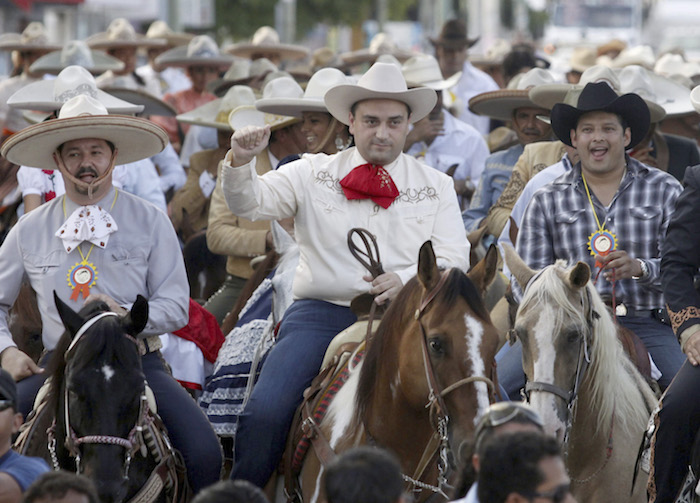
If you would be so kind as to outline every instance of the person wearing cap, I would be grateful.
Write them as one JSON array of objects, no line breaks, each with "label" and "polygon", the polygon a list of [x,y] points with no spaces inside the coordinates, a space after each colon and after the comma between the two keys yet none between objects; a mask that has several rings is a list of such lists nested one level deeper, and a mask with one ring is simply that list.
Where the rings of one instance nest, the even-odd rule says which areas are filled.
[{"label": "person wearing cap", "polygon": [[161,88],[161,96],[170,93],[175,93],[190,88],[192,84],[183,69],[178,67],[169,67],[163,68],[157,65],[155,61],[162,53],[173,48],[187,45],[195,35],[182,32],[174,32],[164,20],[155,20],[149,27],[145,35],[146,39],[165,40],[166,44],[146,48],[148,63],[136,68],[135,72],[146,81],[157,80]]},{"label": "person wearing cap", "polygon": [[166,214],[140,198],[112,187],[112,170],[116,163],[123,164],[150,157],[167,145],[167,134],[147,119],[118,115],[108,115],[105,106],[90,96],[80,95],[66,101],[56,119],[31,126],[14,135],[3,144],[1,153],[12,162],[28,166],[58,168],[63,175],[66,193],[26,215],[13,227],[0,249],[0,363],[18,382],[19,410],[30,411],[37,390],[46,377],[44,370],[15,346],[7,326],[7,313],[25,277],[36,293],[42,324],[42,342],[49,354],[65,331],[53,300],[54,293],[76,310],[89,300],[103,300],[115,312],[123,314],[140,293],[149,300],[149,320],[139,339],[143,371],[157,400],[159,413],[169,432],[172,443],[183,455],[191,484],[195,491],[218,480],[221,461],[219,444],[206,418],[188,394],[166,370],[159,352],[161,346],[159,335],[179,329],[188,323],[189,290],[179,243]]},{"label": "person wearing cap", "polygon": [[492,154],[485,160],[485,167],[478,181],[478,185],[469,206],[462,214],[465,227],[468,231],[476,230],[500,196],[511,175],[514,165],[522,154],[526,145],[552,139],[551,126],[537,117],[549,115],[549,109],[536,105],[529,97],[529,89],[538,85],[555,82],[552,74],[546,70],[536,68],[514,78],[507,89],[480,94],[470,100],[470,107],[475,113],[508,122],[518,138],[518,143],[507,149]]},{"label": "person wearing cap", "polygon": [[44,473],[48,472],[50,469],[46,461],[40,458],[21,455],[12,449],[13,437],[18,433],[24,417],[17,407],[17,391],[15,381],[7,371],[0,369],[0,500],[9,503],[19,503],[22,499],[22,495],[32,483]]},{"label": "person wearing cap", "polygon": [[[695,280],[700,266],[698,232],[700,204],[700,164],[688,168],[685,173],[685,188],[678,199],[675,210],[668,227],[661,260],[661,281],[672,327],[687,358],[673,382],[662,397],[655,419],[656,426],[652,439],[652,469],[649,475],[648,487],[649,501],[654,503],[675,502],[681,493],[693,494],[696,479],[688,480],[687,476],[696,437],[700,427],[697,395],[700,366],[700,293],[696,288]],[[691,101],[696,110],[700,110],[700,87],[696,87],[691,94]]]},{"label": "person wearing cap", "polygon": [[[462,225],[453,181],[442,173],[423,164],[402,152],[410,124],[425,117],[436,103],[435,91],[428,88],[408,89],[399,68],[392,64],[377,62],[355,84],[337,85],[325,93],[324,103],[335,119],[349,126],[356,145],[333,155],[319,154],[307,155],[261,177],[255,176],[255,158],[266,146],[270,132],[268,127],[247,127],[235,131],[222,171],[222,188],[232,213],[254,219],[277,219],[294,217],[296,239],[300,249],[300,262],[295,275],[293,293],[295,300],[284,316],[277,341],[270,352],[240,421],[236,441],[236,463],[231,477],[247,479],[261,486],[265,484],[279,461],[295,408],[301,400],[303,391],[317,373],[326,348],[335,335],[356,321],[348,305],[357,294],[372,293],[379,305],[394,298],[404,284],[415,275],[419,248],[427,240],[431,239],[439,265],[467,270],[469,248]],[[353,257],[347,246],[347,232],[359,226],[376,235],[385,273],[373,278]]]},{"label": "person wearing cap", "polygon": [[474,192],[474,180],[478,180],[484,168],[484,163],[489,154],[486,143],[478,131],[471,126],[456,118],[443,107],[442,91],[454,86],[461,76],[461,71],[447,79],[443,79],[437,60],[431,55],[420,55],[407,60],[401,68],[409,87],[423,86],[436,90],[438,99],[435,106],[426,118],[416,122],[407,137],[403,152],[418,158],[430,166],[453,176],[456,191],[462,205],[466,205]]},{"label": "person wearing cap", "polygon": [[521,431],[528,431],[543,432],[543,422],[537,413],[526,403],[505,401],[493,404],[488,407],[477,423],[474,435],[474,441],[471,446],[471,456],[465,457],[471,461],[459,475],[452,495],[454,503],[479,503],[477,494],[478,488],[478,483],[476,479],[478,475],[480,459],[484,452],[485,447],[491,439],[499,435]]},{"label": "person wearing cap", "polygon": [[[188,77],[192,83],[190,88],[173,93],[166,94],[163,99],[175,108],[178,114],[183,114],[214,100],[216,96],[207,90],[207,85],[216,78],[232,64],[234,60],[232,56],[220,53],[217,45],[212,38],[206,35],[202,35],[193,38],[187,46],[182,46],[171,49],[156,58],[156,64],[165,67],[174,66],[184,68]],[[182,144],[189,128],[188,124],[178,124],[174,118],[154,116],[153,120],[167,131],[171,142],[176,151],[180,152]]]},{"label": "person wearing cap", "polygon": [[456,85],[452,88],[443,92],[447,109],[455,109],[455,117],[473,126],[484,136],[488,134],[490,129],[490,120],[486,117],[480,117],[470,111],[468,105],[470,99],[478,94],[499,89],[498,85],[489,75],[473,66],[468,59],[468,49],[478,42],[478,37],[474,39],[468,39],[465,21],[454,19],[445,22],[438,37],[429,39],[435,50],[435,56],[439,63],[444,78],[447,79],[461,71],[462,73]]},{"label": "person wearing cap", "polygon": [[[554,105],[550,116],[553,130],[562,143],[576,148],[580,160],[572,169],[535,193],[528,207],[519,230],[516,249],[527,265],[538,271],[560,259],[586,262],[590,267],[599,294],[614,298],[618,322],[635,333],[644,343],[661,373],[659,384],[663,390],[667,387],[684,361],[684,356],[669,324],[660,283],[660,260],[665,234],[682,186],[671,175],[645,165],[627,155],[625,150],[636,146],[646,135],[650,121],[649,107],[640,96],[630,93],[620,96],[605,82],[587,84],[581,92],[575,106],[562,103]],[[514,293],[519,294],[520,288],[513,281]]]}]

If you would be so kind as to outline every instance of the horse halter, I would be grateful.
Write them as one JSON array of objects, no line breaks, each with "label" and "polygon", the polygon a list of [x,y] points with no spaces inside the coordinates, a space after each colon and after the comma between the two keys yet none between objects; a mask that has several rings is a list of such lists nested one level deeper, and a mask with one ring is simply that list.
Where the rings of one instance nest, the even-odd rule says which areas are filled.
[{"label": "horse halter", "polygon": [[[126,438],[107,435],[89,435],[78,437],[70,424],[69,403],[69,395],[68,388],[64,386],[63,398],[64,402],[64,416],[66,435],[64,444],[70,455],[75,458],[76,468],[76,473],[81,473],[81,461],[80,444],[100,444],[121,446],[125,449],[124,478],[128,478],[128,474],[132,455],[139,449],[144,450],[145,445],[142,439],[138,441],[148,420],[148,402],[145,390],[141,394],[139,401],[139,411],[136,422]],[[105,317],[120,316],[113,312],[104,312],[90,319],[79,329],[65,353],[65,358],[67,362],[73,350],[87,330]],[[60,468],[56,451],[56,440],[55,435],[56,423],[55,419],[48,431],[49,449],[54,470],[59,470]],[[125,337],[138,347],[138,343],[135,338],[127,334],[121,334]]]},{"label": "horse halter", "polygon": [[[483,376],[470,376],[459,380],[442,389],[438,386],[428,348],[428,336],[424,325],[421,320],[427,309],[445,285],[451,270],[446,270],[441,273],[440,279],[434,288],[425,294],[414,316],[421,329],[421,345],[425,374],[429,390],[428,402],[425,406],[437,415],[437,432],[440,440],[438,467],[438,488],[428,487],[444,495],[441,488],[447,486],[448,453],[449,449],[448,436],[449,414],[444,398],[448,394],[460,387],[471,383],[484,382],[489,390],[489,401],[493,402],[495,387],[492,380]],[[412,479],[412,483],[421,487],[426,485]]]}]

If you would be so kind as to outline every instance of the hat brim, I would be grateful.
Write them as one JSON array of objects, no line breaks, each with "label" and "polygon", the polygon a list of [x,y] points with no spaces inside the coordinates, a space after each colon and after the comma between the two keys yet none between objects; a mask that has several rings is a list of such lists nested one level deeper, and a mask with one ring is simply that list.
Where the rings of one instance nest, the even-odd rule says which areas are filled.
[{"label": "hat brim", "polygon": [[365,63],[374,63],[382,55],[387,54],[395,57],[401,64],[419,53],[398,49],[381,52],[370,52],[369,48],[364,48],[358,50],[340,54],[339,57],[344,66],[353,66]]},{"label": "hat brim", "polygon": [[187,55],[188,46],[180,46],[169,50],[158,56],[155,61],[156,65],[160,67],[178,67],[185,68],[195,66],[220,66],[228,69],[235,60],[233,56],[226,54],[220,54],[208,57],[195,57]]},{"label": "hat brim", "polygon": [[352,106],[361,101],[376,99],[384,99],[393,100],[405,103],[410,109],[410,123],[414,123],[427,116],[434,107],[437,101],[436,91],[426,87],[420,87],[398,92],[382,92],[369,89],[356,85],[343,84],[329,89],[325,95],[324,100],[329,113],[345,125],[349,125],[349,117]]},{"label": "hat brim", "polygon": [[272,131],[292,125],[299,122],[299,118],[261,112],[253,106],[240,106],[233,110],[229,115],[228,121],[231,129],[235,131],[249,125],[252,126],[264,127],[269,125]]},{"label": "hat brim", "polygon": [[138,33],[134,39],[122,40],[109,39],[106,32],[101,32],[88,37],[85,41],[90,48],[99,49],[108,49],[124,47],[139,48],[150,48],[163,47],[167,46],[167,41],[163,39],[148,38]]},{"label": "hat brim", "polygon": [[169,142],[167,134],[163,129],[151,121],[141,118],[116,115],[104,115],[100,116],[84,116],[52,120],[30,126],[18,132],[6,140],[0,149],[3,156],[15,164],[45,169],[55,168],[53,153],[58,147],[68,141],[91,138],[103,139],[114,144],[118,151],[115,164],[122,165],[149,158],[163,150]]},{"label": "hat brim", "polygon": [[448,48],[462,48],[464,47],[469,48],[476,44],[480,39],[480,37],[477,37],[473,39],[465,38],[467,39],[452,40],[448,40],[436,38],[429,38],[430,43],[435,47],[442,46]]},{"label": "hat brim", "polygon": [[519,108],[545,108],[536,104],[529,98],[527,90],[498,90],[479,94],[469,100],[469,109],[475,114],[492,118],[504,121],[508,121],[512,120],[513,112]]},{"label": "hat brim", "polygon": [[538,85],[530,89],[528,93],[529,99],[537,106],[542,108],[551,109],[558,103],[563,103],[567,92],[575,88],[583,89],[583,86],[572,84],[564,84],[556,83],[554,84],[546,84]]},{"label": "hat brim", "polygon": [[225,49],[224,51],[232,55],[246,58],[250,58],[254,55],[262,53],[269,54],[277,54],[283,59],[301,59],[308,56],[309,52],[305,47],[289,44],[263,44],[239,43]]},{"label": "hat brim", "polygon": [[573,146],[571,140],[571,130],[575,130],[579,118],[586,113],[597,111],[613,113],[619,115],[624,119],[631,131],[630,143],[626,148],[633,148],[643,140],[648,131],[650,123],[650,113],[648,107],[642,98],[635,94],[625,94],[617,98],[605,107],[597,108],[589,110],[585,109],[579,109],[563,103],[559,103],[554,106],[550,114],[552,129],[557,137],[566,145]]},{"label": "hat brim", "polygon": [[696,112],[690,97],[690,92],[688,88],[673,80],[649,71],[652,82],[652,86],[658,99],[656,103],[664,109],[667,117],[676,117]]},{"label": "hat brim", "polygon": [[440,91],[444,90],[449,89],[455,86],[460,79],[463,72],[459,71],[447,79],[435,81],[425,82],[413,82],[407,79],[407,83],[408,87],[427,87],[436,91]]},{"label": "hat brim", "polygon": [[[80,65],[90,72],[96,75],[109,71],[119,71],[123,69],[125,64],[118,59],[108,55],[102,51],[96,50],[91,50],[91,55],[93,62],[91,66]],[[69,66],[61,62],[61,51],[54,51],[39,58],[31,65],[30,70],[33,73],[46,73],[56,75]]]},{"label": "hat brim", "polygon": [[[220,104],[223,98],[219,98],[185,113],[177,115],[176,118],[179,122],[207,127],[215,128],[219,130],[231,131],[232,129],[228,121],[223,123],[215,120],[218,115]],[[228,113],[225,118],[228,119]]]},{"label": "hat brim", "polygon": [[111,87],[105,87],[102,90],[109,95],[121,100],[144,107],[140,113],[144,116],[149,116],[153,115],[169,117],[173,117],[177,115],[177,110],[170,104],[154,96],[147,92],[140,89],[135,89]]},{"label": "hat brim", "polygon": [[303,112],[318,112],[329,113],[325,103],[321,98],[312,99],[270,98],[257,100],[255,106],[259,111],[288,116],[301,117]]},{"label": "hat brim", "polygon": [[13,33],[8,33],[6,34],[0,35],[0,51],[54,51],[63,49],[61,45],[53,44],[43,44],[23,42],[21,34]]},{"label": "hat brim", "polygon": [[[61,109],[64,103],[63,101],[56,101],[54,97],[54,80],[42,80],[26,85],[17,91],[7,100],[7,104],[11,107],[21,109],[25,109],[44,112],[53,112]],[[132,103],[115,97],[100,89],[97,89],[94,98],[104,105],[109,113],[118,114],[133,114],[140,113],[143,109],[142,105]]]}]

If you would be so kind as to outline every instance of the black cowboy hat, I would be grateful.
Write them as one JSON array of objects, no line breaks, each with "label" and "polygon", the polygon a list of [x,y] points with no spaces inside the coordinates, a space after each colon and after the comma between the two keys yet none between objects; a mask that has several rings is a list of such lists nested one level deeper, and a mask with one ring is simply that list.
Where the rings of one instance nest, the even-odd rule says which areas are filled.
[{"label": "black cowboy hat", "polygon": [[443,46],[449,48],[460,49],[464,47],[472,47],[479,39],[479,37],[470,40],[467,36],[467,29],[464,21],[456,19],[452,19],[445,22],[438,37],[436,38],[428,38],[433,46]]},{"label": "black cowboy hat", "polygon": [[620,96],[606,83],[601,82],[597,83],[588,83],[581,92],[576,107],[561,103],[556,104],[552,109],[550,116],[552,129],[560,140],[567,145],[572,146],[571,139],[571,130],[575,129],[580,117],[586,113],[594,111],[610,112],[621,116],[631,130],[631,140],[627,148],[631,148],[638,144],[647,134],[650,123],[650,114],[649,109],[644,100],[636,94],[630,93]]}]

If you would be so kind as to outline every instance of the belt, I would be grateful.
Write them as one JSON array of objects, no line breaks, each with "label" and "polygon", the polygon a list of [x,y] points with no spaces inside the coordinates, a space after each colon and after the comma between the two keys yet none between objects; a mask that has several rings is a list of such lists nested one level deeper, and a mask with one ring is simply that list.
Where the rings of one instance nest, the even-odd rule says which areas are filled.
[{"label": "belt", "polygon": [[138,344],[141,355],[143,355],[160,350],[162,347],[162,342],[159,335],[152,335],[138,340],[139,344]]},{"label": "belt", "polygon": [[628,307],[624,304],[618,304],[615,308],[615,314],[619,317],[625,317],[630,318],[634,317],[645,318],[652,318],[664,324],[670,325],[670,320],[667,312],[665,308],[661,308],[648,310],[639,310]]}]

